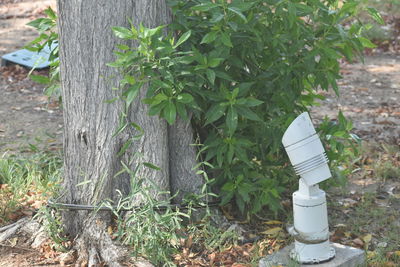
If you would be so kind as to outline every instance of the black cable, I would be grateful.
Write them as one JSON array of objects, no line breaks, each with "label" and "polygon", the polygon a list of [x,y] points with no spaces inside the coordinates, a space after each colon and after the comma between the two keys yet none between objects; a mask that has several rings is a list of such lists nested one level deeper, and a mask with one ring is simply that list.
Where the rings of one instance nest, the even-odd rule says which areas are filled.
[{"label": "black cable", "polygon": [[[117,209],[121,211],[131,211],[138,210],[144,207],[143,205],[135,206],[128,208],[119,208],[115,206],[110,207],[102,206],[85,205],[55,202],[54,203],[52,199],[48,199],[47,206],[51,208],[55,208],[71,210],[88,210],[95,211],[93,210],[102,211],[109,211]],[[174,210],[180,209],[183,210],[191,208],[196,208],[194,209],[218,206],[220,202],[218,201],[211,201],[204,203],[206,205],[194,205],[192,206],[188,204],[173,204],[166,206],[156,206],[152,209],[159,211],[164,211],[170,208]]]}]

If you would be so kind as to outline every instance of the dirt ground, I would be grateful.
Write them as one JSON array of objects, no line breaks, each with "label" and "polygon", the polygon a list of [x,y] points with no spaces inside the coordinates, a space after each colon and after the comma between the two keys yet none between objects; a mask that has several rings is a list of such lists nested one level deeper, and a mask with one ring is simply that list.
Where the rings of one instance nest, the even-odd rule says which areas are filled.
[{"label": "dirt ground", "polygon": [[[353,121],[355,133],[364,141],[389,144],[393,146],[400,146],[400,54],[381,54],[366,57],[364,64],[360,62],[352,64],[343,63],[342,70],[343,79],[339,81],[341,94],[339,98],[333,92],[325,93],[327,99],[318,107],[313,108],[311,115],[317,122],[325,115],[335,119],[339,109],[349,118]],[[32,82],[27,76],[28,70],[18,66],[0,67],[0,156],[6,153],[18,153],[29,148],[29,144],[35,145],[49,149],[57,149],[61,147],[62,131],[62,113],[60,107],[53,103],[49,103],[47,98],[43,94],[43,86]],[[55,0],[0,0],[0,55],[20,49],[29,41],[36,37],[37,33],[25,24],[40,15],[48,5],[55,6]],[[15,244],[5,243],[0,243],[0,266],[46,266],[45,262],[38,256],[38,251],[26,245],[26,239],[20,238]],[[361,182],[355,178],[349,182],[352,193],[369,188],[376,190],[383,187],[381,181],[366,182],[365,176]],[[390,187],[392,191],[400,189],[400,183],[392,182],[383,186]],[[48,266],[58,266],[54,263]]]},{"label": "dirt ground", "polygon": [[363,140],[367,142],[375,141],[378,142],[383,142],[395,145],[400,145],[400,55],[390,54],[378,54],[380,55],[367,56],[364,63],[359,62],[354,64],[343,63],[341,70],[343,78],[338,82],[340,89],[340,97],[336,96],[333,92],[324,93],[327,99],[321,103],[321,106],[313,108],[312,113],[313,117],[321,119],[325,115],[331,118],[336,118],[339,109],[343,112],[346,117],[352,120],[354,127],[354,132]]},{"label": "dirt ground", "polygon": [[[62,115],[58,105],[49,102],[46,96],[43,95],[43,86],[32,82],[27,76],[29,70],[19,66],[13,66],[0,67],[0,153],[20,151],[22,149],[29,148],[28,144],[37,145],[42,148],[45,145],[51,147],[59,147],[62,134]],[[1,0],[0,3],[0,55],[2,55],[21,49],[30,41],[37,37],[37,33],[30,27],[24,24],[42,15],[45,8],[50,5],[55,7],[55,1],[7,1]]]}]

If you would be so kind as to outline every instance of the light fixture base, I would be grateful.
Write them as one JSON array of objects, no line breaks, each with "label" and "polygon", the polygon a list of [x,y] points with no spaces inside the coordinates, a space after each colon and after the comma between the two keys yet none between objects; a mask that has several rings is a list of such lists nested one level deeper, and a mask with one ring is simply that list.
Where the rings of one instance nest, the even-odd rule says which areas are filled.
[{"label": "light fixture base", "polygon": [[329,240],[321,243],[315,244],[305,244],[300,242],[296,240],[294,249],[290,250],[290,258],[300,263],[307,264],[317,264],[327,262],[334,258],[336,253],[334,248],[330,244]]},{"label": "light fixture base", "polygon": [[293,266],[306,267],[345,267],[364,266],[365,262],[365,254],[364,250],[343,245],[335,243],[331,243],[331,246],[336,250],[336,256],[331,260],[327,262],[317,264],[309,265],[311,264],[298,263],[289,256],[291,250],[294,248],[295,244],[294,243],[290,245],[285,247],[274,253],[263,258],[259,262],[258,267],[274,267],[278,266],[287,267]]}]

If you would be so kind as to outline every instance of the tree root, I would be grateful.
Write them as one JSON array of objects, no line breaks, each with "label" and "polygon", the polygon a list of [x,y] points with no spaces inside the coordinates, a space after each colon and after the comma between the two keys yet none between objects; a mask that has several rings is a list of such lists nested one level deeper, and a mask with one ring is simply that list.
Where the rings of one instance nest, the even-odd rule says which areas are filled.
[{"label": "tree root", "polygon": [[105,265],[112,267],[122,267],[121,262],[128,258],[128,250],[117,245],[112,240],[107,232],[107,227],[103,220],[101,220],[99,216],[91,215],[86,219],[84,224],[85,226],[75,243],[75,248],[78,252],[77,266],[85,266],[92,267]]},{"label": "tree root", "polygon": [[29,221],[29,217],[25,217],[16,222],[7,226],[1,228],[0,231],[1,232],[0,237],[0,242],[2,242],[8,239],[14,235],[17,231]]},{"label": "tree root", "polygon": [[[74,246],[72,250],[60,256],[60,261],[70,263],[75,262],[75,266],[95,267],[100,266],[118,267],[127,266],[123,263],[131,262],[130,266],[148,267],[153,265],[144,259],[136,259],[132,262],[128,249],[117,244],[111,238],[107,231],[107,226],[98,214],[93,214],[88,216],[83,225],[85,226],[80,235],[75,239]],[[0,243],[23,231],[31,237],[32,247],[36,248],[49,238],[39,223],[31,220],[28,216],[14,223],[0,228]],[[75,261],[77,254],[79,255]]]},{"label": "tree root", "polygon": [[49,239],[48,235],[41,224],[34,220],[29,217],[25,217],[16,222],[0,228],[0,243],[20,233],[25,233],[30,237],[31,243],[31,247],[35,249],[38,248],[45,242]]}]

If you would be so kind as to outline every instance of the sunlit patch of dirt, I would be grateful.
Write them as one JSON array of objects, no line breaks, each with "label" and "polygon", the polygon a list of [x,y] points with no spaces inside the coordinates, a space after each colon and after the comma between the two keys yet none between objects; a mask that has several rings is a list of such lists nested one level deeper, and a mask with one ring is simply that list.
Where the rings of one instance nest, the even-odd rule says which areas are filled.
[{"label": "sunlit patch of dirt", "polygon": [[368,71],[374,73],[385,73],[396,72],[400,72],[400,64],[390,64],[388,65],[383,66],[367,65],[369,66],[365,69]]},{"label": "sunlit patch of dirt", "polygon": [[312,108],[312,117],[318,121],[326,115],[331,118],[336,118],[338,110],[342,110],[345,116],[352,120],[354,127],[354,132],[362,139],[366,141],[377,141],[400,145],[400,56],[385,55],[365,57],[365,64],[360,62],[352,64],[342,63],[342,74],[343,78],[338,82],[340,90],[340,97],[336,96],[333,92],[323,92],[327,100],[321,101],[321,106]]}]

